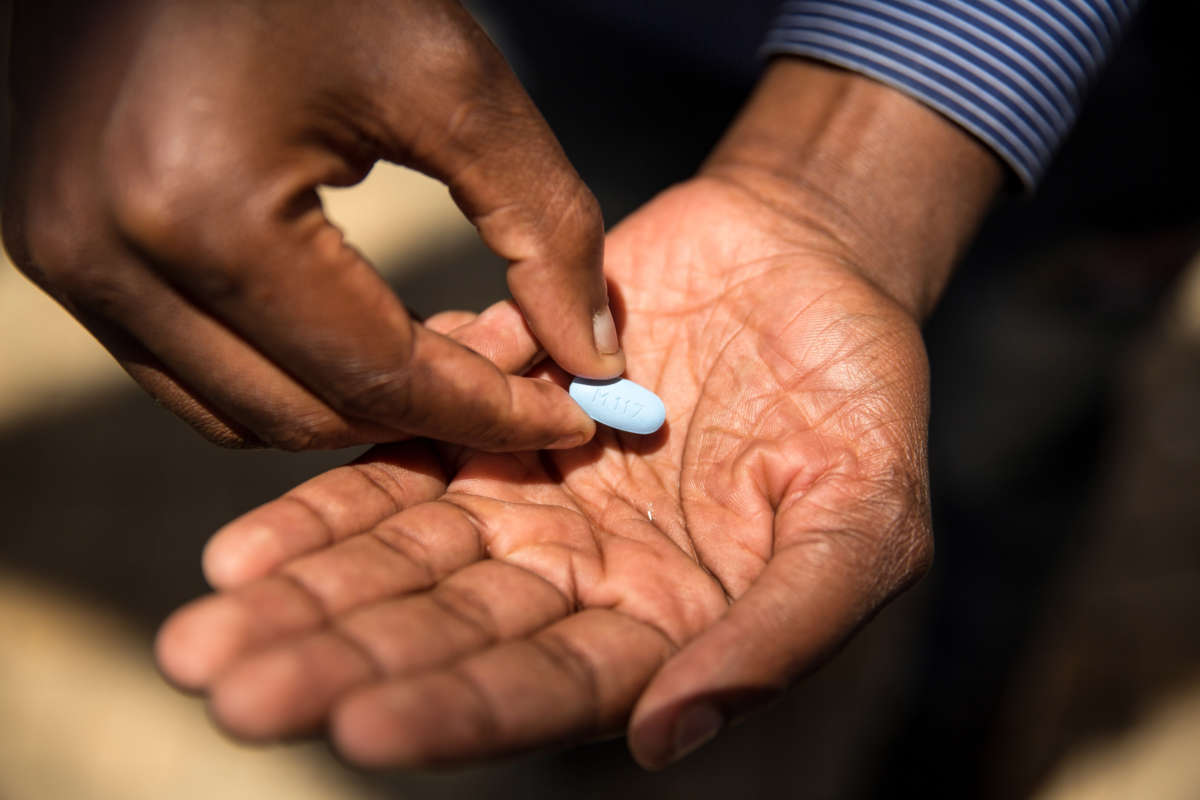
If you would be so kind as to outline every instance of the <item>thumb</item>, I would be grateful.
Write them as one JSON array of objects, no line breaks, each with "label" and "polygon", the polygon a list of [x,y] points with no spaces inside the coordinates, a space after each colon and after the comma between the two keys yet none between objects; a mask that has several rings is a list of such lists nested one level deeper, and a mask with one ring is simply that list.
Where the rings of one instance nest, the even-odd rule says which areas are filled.
[{"label": "thumb", "polygon": [[418,169],[448,184],[455,202],[477,228],[486,245],[509,262],[507,281],[513,296],[539,342],[559,365],[573,374],[595,378],[614,377],[624,371],[624,359],[609,307],[603,269],[604,222],[597,201],[573,168],[551,130],[498,50],[464,11],[455,31],[461,39],[452,65],[444,65],[437,81],[424,88],[419,102],[411,103],[412,83],[397,84],[389,89],[410,102],[387,104],[390,108],[403,108],[420,116],[395,116],[387,122],[395,138],[391,159]]},{"label": "thumb", "polygon": [[892,596],[919,574],[928,556],[908,561],[910,566],[893,578],[885,559],[856,557],[865,540],[861,534],[826,533],[801,537],[791,547],[777,551],[759,578],[716,624],[688,644],[661,669],[642,694],[630,720],[628,738],[634,758],[646,768],[658,769],[688,754],[715,736],[725,724],[782,692],[794,680],[823,663]]}]

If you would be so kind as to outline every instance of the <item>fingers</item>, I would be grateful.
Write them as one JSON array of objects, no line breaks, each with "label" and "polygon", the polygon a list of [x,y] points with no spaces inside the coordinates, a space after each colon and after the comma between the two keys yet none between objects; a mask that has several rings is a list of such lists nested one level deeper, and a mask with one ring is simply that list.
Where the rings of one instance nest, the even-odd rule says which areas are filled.
[{"label": "fingers", "polygon": [[[466,14],[449,4],[432,4],[441,10],[420,22],[442,30],[443,37],[419,37],[391,53],[397,60],[394,71],[374,69],[353,92],[381,117],[350,136],[342,119],[317,127],[325,136],[315,148],[308,130],[278,130],[266,136],[240,131],[249,153],[235,163],[206,163],[203,171],[182,169],[164,153],[123,171],[111,181],[116,215],[126,236],[151,255],[169,280],[344,417],[492,451],[574,446],[591,437],[595,425],[558,388],[508,377],[477,355],[414,323],[377,274],[324,218],[311,190],[316,183],[353,181],[359,161],[381,154],[418,167],[446,181],[489,245],[510,261],[510,285],[536,336],[565,368],[575,373],[609,378],[624,369],[609,312],[602,269],[603,225],[596,205],[507,65]],[[246,161],[260,166],[249,188],[223,176],[244,173]],[[438,73],[439,80],[415,82],[410,78],[415,62]],[[168,134],[190,120],[182,117],[162,123]],[[379,142],[381,153],[363,153],[363,142]],[[428,60],[417,60],[433,41],[439,42]],[[185,384],[202,376],[182,374]]]},{"label": "fingers", "polygon": [[485,556],[475,520],[459,507],[444,501],[419,504],[387,518],[364,535],[347,537],[326,548],[282,565],[273,576],[188,604],[169,618],[158,635],[157,652],[160,666],[166,677],[186,689],[206,688],[238,657],[289,636],[315,629],[332,616],[381,599],[427,589],[452,572]]},{"label": "fingers", "polygon": [[[407,355],[378,356],[379,335],[360,332],[374,342],[357,355],[320,344],[323,338],[353,350],[335,321],[304,321],[304,312],[280,323],[308,354],[302,358],[337,365],[326,377],[325,397],[295,378],[303,369],[273,360],[253,341],[199,308],[130,255],[107,254],[104,265],[83,268],[84,253],[61,254],[62,259],[50,258],[49,274],[76,313],[114,353],[132,375],[158,399],[213,440],[233,444],[262,442],[292,450],[341,446],[367,441],[393,440],[417,432],[455,442],[472,442],[484,449],[526,449],[577,444],[590,438],[595,426],[558,386],[512,378],[475,352],[415,323],[410,326]],[[538,351],[530,333],[513,311],[502,307],[481,317],[488,352],[507,364],[525,367]],[[319,317],[338,304],[314,298],[308,308]],[[392,363],[377,370],[361,362],[380,357]],[[379,295],[392,304],[399,303],[384,285]],[[270,326],[268,313],[253,313],[258,322]],[[366,265],[360,265],[374,282],[380,280]]]},{"label": "fingers", "polygon": [[441,312],[424,323],[431,330],[446,335],[483,356],[505,372],[513,374],[523,374],[544,355],[540,345],[519,308],[509,299],[494,304],[479,314],[459,311]]},{"label": "fingers", "polygon": [[157,402],[169,410],[211,442],[227,448],[250,448],[267,445],[247,428],[209,405],[203,397],[177,381],[157,357],[125,332],[100,318],[77,312],[77,317],[120,364],[125,371]]},{"label": "fingers", "polygon": [[[313,478],[278,499],[234,520],[216,533],[207,545],[203,561],[206,578],[214,588],[228,588],[267,575],[279,565],[333,542],[370,529],[391,515],[417,503],[436,499],[445,488],[446,476],[433,450],[425,443],[410,443],[373,449],[351,465]],[[540,357],[538,345],[512,301],[500,301],[479,314],[453,311],[436,315],[426,323],[431,329],[451,336],[486,357],[506,372],[521,372]]]},{"label": "fingers", "polygon": [[225,525],[210,539],[204,551],[203,566],[206,579],[216,589],[228,589],[268,575],[283,564],[359,533],[366,532],[404,509],[436,499],[444,492],[446,476],[430,445],[422,440],[374,448],[354,463],[314,477],[278,498]]},{"label": "fingers", "polygon": [[[536,336],[557,363],[571,373],[594,378],[617,377],[624,369],[624,358],[609,307],[603,269],[603,220],[596,200],[570,164],[559,143],[501,55],[470,18],[460,20],[460,38],[470,56],[456,64],[440,98],[423,104],[419,128],[414,128],[412,114],[385,120],[394,137],[393,160],[415,167],[447,183],[456,202],[492,250],[509,261],[508,285]],[[387,90],[407,97],[412,88],[399,82]],[[406,104],[397,102],[390,107],[404,109]]]},{"label": "fingers", "polygon": [[129,356],[129,371],[167,405],[212,438],[232,443],[261,441],[293,449],[388,441],[419,434],[488,450],[519,450],[573,446],[590,438],[595,426],[559,387],[507,376],[477,353],[414,323],[382,280],[322,216],[316,186],[353,183],[383,154],[443,175],[491,245],[511,259],[514,293],[557,358],[581,374],[618,374],[622,357],[597,352],[593,319],[607,319],[601,263],[602,223],[592,200],[502,58],[464,10],[451,0],[399,4],[364,4],[334,10],[322,3],[225,3],[214,9],[177,3],[107,19],[103,30],[129,47],[84,47],[72,63],[52,68],[56,91],[27,93],[38,99],[16,137],[20,151],[6,227],[24,269],[85,318],[100,319],[143,351]]},{"label": "fingers", "polygon": [[400,677],[443,666],[502,641],[527,635],[570,613],[570,605],[557,590],[528,571],[493,561],[483,561],[453,573],[429,592],[383,600],[334,619],[329,626],[250,655],[223,675],[210,692],[215,719],[239,737],[255,739],[287,737],[309,732],[324,720],[334,702],[350,688],[368,682]]},{"label": "fingers", "polygon": [[315,628],[324,621],[324,613],[318,602],[300,585],[293,581],[280,577],[253,583],[236,593],[211,596],[192,603],[175,612],[160,629],[155,644],[157,662],[165,677],[183,689],[198,690],[205,687],[244,651],[251,646]]},{"label": "fingers", "polygon": [[[380,79],[379,63],[363,76],[364,61],[352,57],[322,90],[363,111],[349,122],[339,113],[320,114],[327,97],[312,98],[303,84],[291,84],[270,103],[262,103],[229,64],[189,74],[188,85],[227,115],[215,126],[209,112],[169,102],[179,87],[155,70],[139,69],[104,135],[103,199],[118,238],[144,270],[160,276],[189,303],[243,343],[242,361],[263,360],[280,374],[272,384],[214,375],[213,365],[230,363],[238,348],[195,323],[181,330],[181,314],[154,313],[158,305],[108,304],[108,317],[148,347],[178,381],[224,411],[267,442],[282,438],[286,446],[310,447],[422,435],[488,450],[520,450],[572,446],[591,438],[595,425],[557,386],[510,377],[478,354],[414,322],[379,275],[324,217],[314,189],[320,183],[352,183],[382,150],[407,151],[430,125],[446,131],[465,91],[463,81],[413,81],[411,72],[418,64],[409,48],[377,50],[399,58],[394,85]],[[437,3],[413,9],[410,30],[421,48],[434,46],[418,31],[473,24],[456,5]],[[315,397],[325,407],[314,422],[304,415],[272,415],[284,377]],[[478,66],[472,37],[461,34],[473,46],[441,66],[453,77]],[[398,127],[373,119],[376,102],[404,114]],[[295,437],[262,430],[302,420]],[[203,58],[195,34],[187,58]],[[496,147],[515,147],[520,142],[499,137]],[[144,59],[170,58],[151,47]],[[387,134],[376,135],[360,128],[389,127]],[[178,152],[195,149],[197,158],[179,159]],[[252,375],[269,375],[260,364]],[[337,432],[337,421],[353,432]]]},{"label": "fingers", "polygon": [[110,351],[137,382],[166,407],[218,443],[236,446],[265,444],[291,450],[345,446],[361,442],[394,439],[403,435],[393,428],[344,417],[224,325],[196,307],[159,278],[126,259],[114,256],[108,265],[103,288],[90,286],[88,280],[71,280],[69,294],[78,317]]},{"label": "fingers", "polygon": [[[417,558],[399,562],[385,556],[362,534],[284,568],[281,574],[191,605],[170,619],[157,640],[159,663],[167,677],[185,688],[208,690],[216,720],[238,737],[262,740],[310,733],[328,718],[335,743],[350,760],[369,765],[431,765],[500,754],[546,743],[594,736],[620,729],[640,691],[676,648],[664,632],[612,610],[594,609],[577,613],[559,588],[523,568],[488,559],[453,570],[450,564],[479,556],[422,563]],[[444,526],[437,545],[447,547]]]},{"label": "fingers", "polygon": [[[312,233],[308,222],[271,223],[212,245],[193,241],[185,253],[168,251],[188,242],[192,229],[155,232],[143,221],[127,221],[162,259],[158,267],[192,299],[222,324],[182,309],[170,315],[166,307],[109,306],[116,322],[151,347],[156,356],[179,378],[267,441],[280,440],[292,447],[324,446],[331,439],[340,446],[367,428],[365,442],[421,435],[489,450],[519,450],[573,446],[589,439],[595,426],[558,386],[510,376],[472,350],[411,321],[401,303],[372,268],[342,242],[338,233],[321,218]],[[317,399],[282,407],[270,399],[298,394],[301,390]],[[261,381],[227,380],[225,374],[263,376]],[[231,229],[215,220],[202,227]],[[225,325],[237,336],[221,335]]]},{"label": "fingers", "polygon": [[668,639],[653,628],[614,611],[595,609],[579,612],[528,637],[505,642],[441,668],[365,686],[344,699],[332,710],[331,731],[335,746],[352,762],[370,766],[415,766],[443,764],[522,750],[536,745],[590,737],[619,728],[642,687],[674,650]]}]

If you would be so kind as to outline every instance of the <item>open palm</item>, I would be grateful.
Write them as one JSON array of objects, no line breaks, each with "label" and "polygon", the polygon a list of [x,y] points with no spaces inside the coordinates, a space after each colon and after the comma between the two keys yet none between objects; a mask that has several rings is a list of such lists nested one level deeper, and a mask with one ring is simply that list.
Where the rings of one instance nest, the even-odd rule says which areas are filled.
[{"label": "open palm", "polygon": [[648,766],[659,766],[707,739],[719,725],[813,666],[925,567],[930,555],[924,448],[927,388],[923,348],[913,320],[854,271],[852,255],[815,225],[781,214],[738,185],[703,177],[670,190],[622,223],[608,238],[606,261],[632,379],[655,390],[667,404],[668,424],[648,438],[602,430],[590,444],[570,451],[489,455],[416,441],[376,448],[355,464],[320,476],[224,528],[209,546],[205,567],[218,592],[176,612],[159,637],[159,661],[172,681],[209,693],[216,719],[237,736],[258,740],[328,730],[348,759],[365,764],[430,764],[474,758],[627,728],[635,757]]}]

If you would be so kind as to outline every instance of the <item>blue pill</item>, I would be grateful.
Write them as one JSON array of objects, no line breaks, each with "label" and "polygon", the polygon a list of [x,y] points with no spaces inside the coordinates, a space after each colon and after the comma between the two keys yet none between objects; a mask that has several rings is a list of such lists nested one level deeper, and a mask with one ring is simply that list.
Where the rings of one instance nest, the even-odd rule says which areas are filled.
[{"label": "blue pill", "polygon": [[628,379],[593,380],[575,377],[569,387],[569,394],[592,419],[613,428],[637,434],[649,434],[658,430],[665,420],[666,412],[663,402],[655,393]]}]

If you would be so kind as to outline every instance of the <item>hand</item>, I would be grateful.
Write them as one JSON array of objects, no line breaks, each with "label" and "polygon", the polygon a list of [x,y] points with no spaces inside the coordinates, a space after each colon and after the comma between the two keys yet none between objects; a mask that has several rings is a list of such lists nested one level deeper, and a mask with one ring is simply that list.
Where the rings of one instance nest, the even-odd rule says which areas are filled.
[{"label": "hand", "polygon": [[596,736],[628,724],[631,747],[642,764],[661,766],[753,702],[760,701],[821,660],[882,604],[922,572],[931,554],[924,454],[927,388],[923,347],[911,316],[846,266],[838,243],[778,215],[749,189],[715,178],[701,178],[665,194],[616,228],[608,242],[610,276],[621,289],[630,377],[659,392],[669,411],[667,428],[647,439],[604,430],[586,447],[553,453],[497,455],[433,450],[423,442],[378,448],[356,465],[329,472],[232,524],[217,535],[206,553],[207,574],[220,593],[179,611],[160,634],[159,655],[168,678],[210,694],[215,719],[235,735],[256,740],[309,732],[328,719],[338,749],[356,763],[419,765],[477,758],[568,738]]},{"label": "hand", "polygon": [[[420,765],[471,759],[626,728],[635,758],[653,768],[684,754],[724,724],[820,662],[875,611],[923,571],[931,555],[925,463],[926,364],[916,323],[1001,180],[997,161],[950,124],[902,96],[856,76],[798,62],[778,62],[699,178],[669,191],[622,223],[608,238],[608,272],[620,291],[631,377],[661,394],[669,413],[665,429],[647,438],[604,431],[589,445],[571,451],[494,455],[415,442],[375,449],[358,463],[321,476],[224,528],[205,551],[206,575],[219,592],[176,612],[160,633],[157,656],[166,675],[182,686],[208,693],[215,718],[238,737],[261,739],[312,732],[327,724],[340,751],[358,763]],[[430,324],[451,331],[466,320],[448,315]],[[546,366],[543,377],[566,379]]]},{"label": "hand", "polygon": [[16,263],[86,325],[144,388],[210,438],[231,445],[262,443],[293,449],[388,441],[417,433],[490,450],[572,446],[590,438],[595,426],[557,386],[503,374],[527,366],[503,347],[525,324],[508,324],[498,340],[488,331],[462,331],[460,342],[491,350],[501,366],[413,321],[380,277],[324,217],[315,187],[354,183],[381,157],[412,166],[447,182],[456,201],[494,250],[509,260],[508,283],[534,334],[558,363],[580,375],[611,378],[625,367],[608,309],[602,266],[602,222],[597,206],[506,63],[468,14],[453,0],[322,2],[144,0],[115,4],[18,1],[14,22],[14,128],[4,235]]}]

